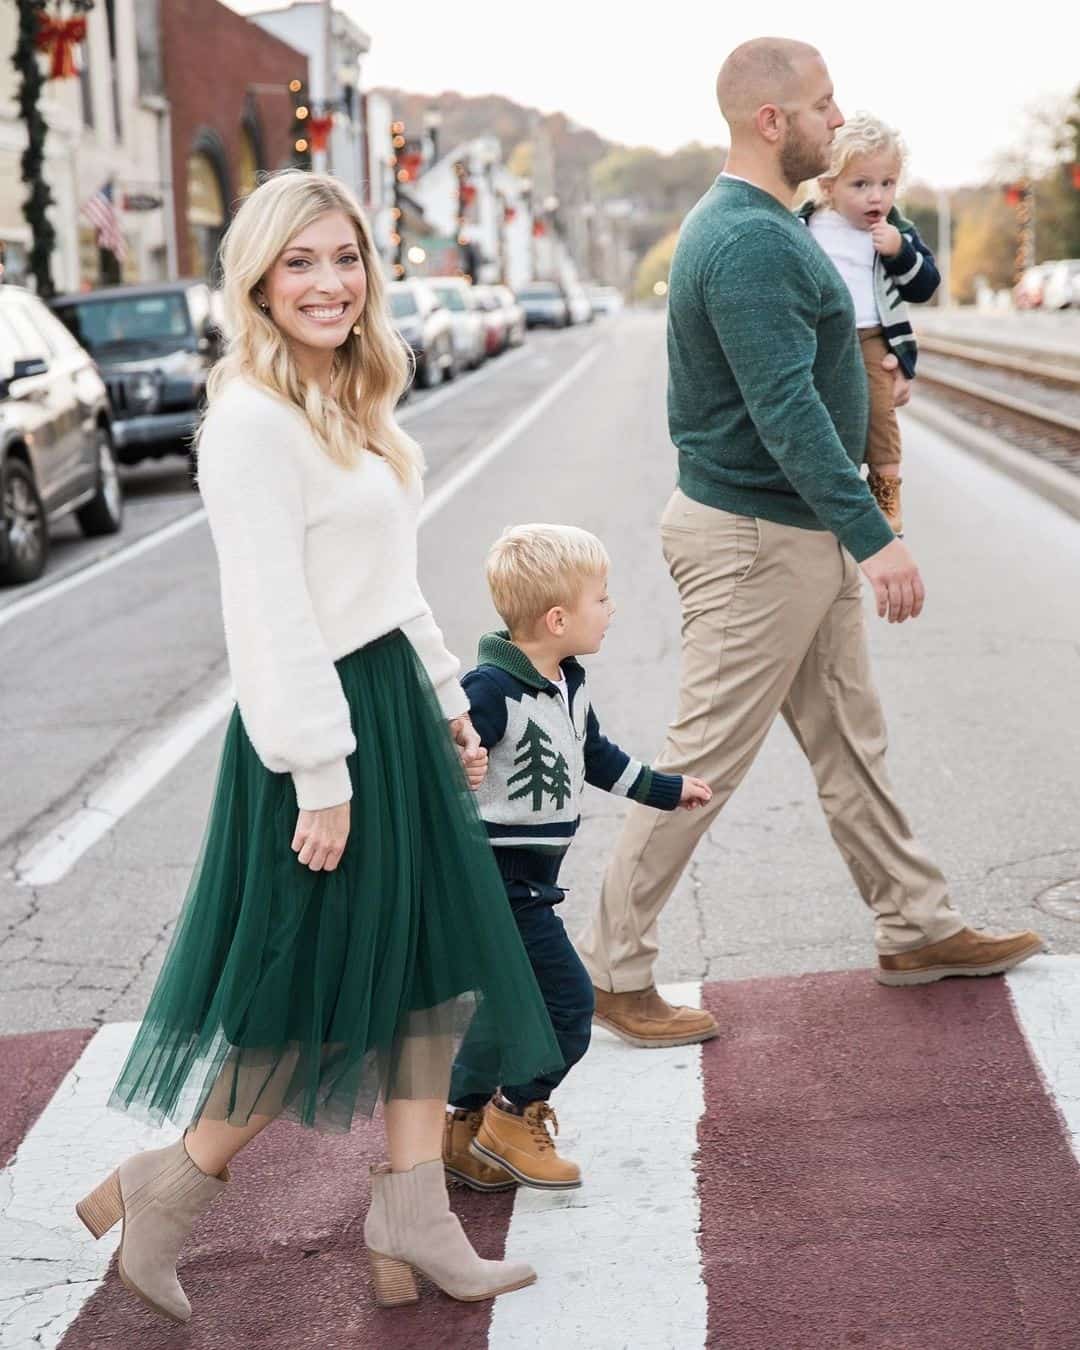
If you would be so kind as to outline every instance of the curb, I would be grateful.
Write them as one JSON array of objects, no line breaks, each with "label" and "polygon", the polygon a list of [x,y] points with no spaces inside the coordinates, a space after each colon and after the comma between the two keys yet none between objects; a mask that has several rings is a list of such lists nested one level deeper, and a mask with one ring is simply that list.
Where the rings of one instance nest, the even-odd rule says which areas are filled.
[{"label": "curb", "polygon": [[1041,460],[1031,452],[1021,450],[996,435],[973,426],[960,417],[921,399],[914,399],[903,411],[943,435],[960,447],[1031,490],[1073,518],[1080,519],[1080,478]]}]

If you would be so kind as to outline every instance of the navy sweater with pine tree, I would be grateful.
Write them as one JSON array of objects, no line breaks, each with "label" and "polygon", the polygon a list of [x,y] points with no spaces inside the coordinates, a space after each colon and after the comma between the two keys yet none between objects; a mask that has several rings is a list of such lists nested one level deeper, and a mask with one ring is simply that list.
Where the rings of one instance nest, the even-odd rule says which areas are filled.
[{"label": "navy sweater with pine tree", "polygon": [[673,810],[681,798],[683,777],[655,771],[634,759],[602,734],[585,685],[585,670],[574,657],[561,662],[569,699],[568,707],[558,687],[539,672],[505,632],[485,635],[479,644],[478,665],[462,681],[470,702],[471,718],[489,758],[488,775],[475,797],[503,877],[555,886],[563,857],[578,830],[584,783],[660,809]]}]

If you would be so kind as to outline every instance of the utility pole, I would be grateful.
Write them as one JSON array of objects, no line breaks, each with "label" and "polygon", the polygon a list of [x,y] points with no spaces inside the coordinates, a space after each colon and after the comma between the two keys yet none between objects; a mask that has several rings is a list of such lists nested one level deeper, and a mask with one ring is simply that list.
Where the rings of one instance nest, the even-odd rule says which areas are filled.
[{"label": "utility pole", "polygon": [[941,189],[937,194],[938,233],[937,250],[938,269],[941,277],[938,302],[939,308],[950,308],[952,303],[951,290],[951,263],[952,241],[951,200],[947,190]]}]

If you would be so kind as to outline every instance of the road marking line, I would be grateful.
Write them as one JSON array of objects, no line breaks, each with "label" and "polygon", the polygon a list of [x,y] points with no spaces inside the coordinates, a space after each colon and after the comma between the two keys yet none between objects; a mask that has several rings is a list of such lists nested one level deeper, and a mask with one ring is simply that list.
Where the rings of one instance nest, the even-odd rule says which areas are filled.
[{"label": "road marking line", "polygon": [[209,698],[179,718],[162,737],[137,757],[129,767],[107,780],[89,798],[86,803],[40,840],[14,867],[17,883],[23,886],[45,886],[60,880],[82,856],[159,783],[189,752],[194,746],[230,712],[234,702],[228,682],[218,686]]},{"label": "road marking line", "polygon": [[464,486],[500,454],[525,430],[587,369],[599,358],[603,348],[598,344],[589,348],[576,363],[527,409],[516,418],[485,447],[469,460],[467,464],[427,498],[421,513],[421,520],[425,521],[435,514]]},{"label": "road marking line", "polygon": [[[506,1244],[506,1259],[533,1262],[542,1276],[537,1284],[495,1303],[488,1350],[533,1350],[538,1343],[555,1346],[588,1346],[590,1350],[672,1350],[698,1350],[707,1343],[707,1295],[698,1243],[699,1205],[695,1167],[698,1122],[705,1108],[700,1045],[646,1052],[629,1046],[598,1027],[588,1054],[560,1088],[555,1102],[560,1118],[559,1150],[582,1165],[583,1183],[581,1190],[550,1193],[519,1187]],[[663,994],[675,1002],[700,1006],[701,986],[695,984],[666,987]]]},{"label": "road marking line", "polygon": [[[15,866],[16,883],[22,886],[46,886],[61,880],[78,860],[140,801],[230,712],[233,700],[228,687],[220,685],[207,700],[182,716],[162,738],[127,767],[98,787],[87,802],[36,843]],[[600,354],[602,347],[593,346],[539,398],[424,501],[419,524],[425,524],[483,468],[508,447]]]},{"label": "road marking line", "polygon": [[104,1278],[120,1236],[120,1225],[95,1244],[74,1214],[74,1203],[107,1175],[128,1153],[172,1142],[176,1129],[157,1130],[104,1107],[135,1035],[138,1023],[115,1023],[104,1026],[93,1037],[21,1143],[12,1162],[0,1174],[0,1346],[5,1350],[24,1350],[28,1345],[53,1350]]},{"label": "road marking line", "polygon": [[1042,955],[1031,959],[1005,976],[1017,1019],[1043,1077],[1045,1086],[1063,1119],[1073,1152],[1080,1162],[1080,960],[1075,956]]},{"label": "road marking line", "polygon": [[134,543],[118,549],[104,558],[40,588],[0,609],[0,628],[18,617],[35,609],[47,601],[55,599],[88,581],[96,578],[187,532],[205,520],[205,509],[197,508],[179,519],[144,536]]},{"label": "road marking line", "polygon": [[500,358],[497,365],[493,365],[489,359],[479,371],[470,373],[465,377],[460,376],[449,386],[445,385],[436,392],[429,394],[414,405],[407,406],[396,416],[399,424],[404,425],[432,410],[462,393],[467,392],[499,372],[504,371],[519,363],[526,355],[537,355],[526,346]]}]

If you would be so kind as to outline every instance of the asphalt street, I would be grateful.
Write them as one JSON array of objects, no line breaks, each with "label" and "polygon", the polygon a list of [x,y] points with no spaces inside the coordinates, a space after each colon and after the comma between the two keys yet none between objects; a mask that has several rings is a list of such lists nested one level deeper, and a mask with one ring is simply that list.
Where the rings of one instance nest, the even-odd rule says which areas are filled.
[{"label": "asphalt street", "polygon": [[[153,531],[199,508],[181,462],[135,475],[122,548],[143,537],[144,551],[53,595],[49,588],[93,562],[98,547],[62,539],[34,607],[4,615],[26,597],[11,591],[0,596],[0,1023],[4,1033],[96,1026],[141,1014],[198,851],[222,734],[215,725],[56,882],[23,885],[26,856],[102,788],[128,772],[187,713],[200,708],[226,677],[213,552],[203,520],[154,547]],[[874,658],[891,733],[890,763],[899,796],[971,921],[993,927],[1040,926],[1056,954],[1080,951],[1080,905],[1070,906],[1068,884],[1080,876],[1077,806],[1080,525],[907,418],[906,537],[924,572],[929,600],[920,620],[893,628],[868,613]],[[593,695],[606,732],[642,758],[657,752],[676,696],[679,619],[675,593],[660,556],[657,520],[674,481],[675,459],[665,428],[663,316],[650,312],[529,339],[526,349],[408,407],[408,425],[427,453],[429,497],[451,487],[476,454],[498,451],[426,521],[421,538],[421,582],[453,650],[469,663],[480,633],[495,625],[481,566],[489,543],[508,523],[536,519],[570,521],[596,531],[610,548],[617,615],[603,651],[588,662]],[[783,725],[778,725],[747,780],[714,825],[664,916],[661,979],[714,981],[866,967],[872,960],[870,921],[826,833],[808,769]],[[595,792],[566,868],[568,925],[579,927],[592,904],[623,807]],[[523,427],[530,409],[565,376],[562,391]],[[568,373],[594,348],[596,357],[572,379]],[[1055,914],[1037,907],[1053,887]]]}]

